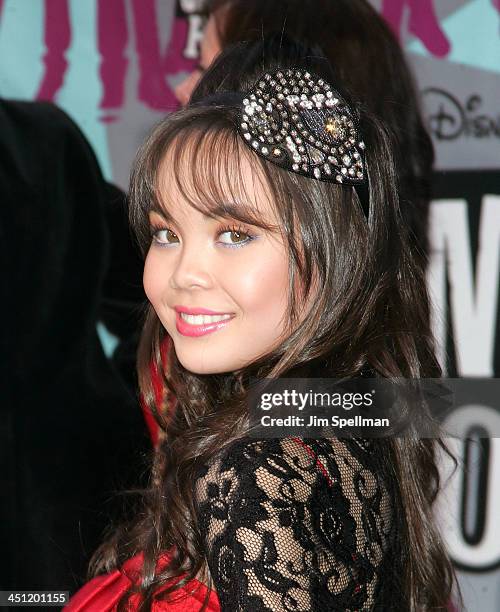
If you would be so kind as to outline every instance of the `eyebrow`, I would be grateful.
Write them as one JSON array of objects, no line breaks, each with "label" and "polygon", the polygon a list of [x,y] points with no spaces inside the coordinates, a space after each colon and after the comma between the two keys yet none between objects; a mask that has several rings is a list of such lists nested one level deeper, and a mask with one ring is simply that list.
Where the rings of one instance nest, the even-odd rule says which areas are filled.
[{"label": "eyebrow", "polygon": [[[207,219],[215,219],[220,218],[229,219],[231,218],[240,220],[240,219],[249,224],[258,227],[265,227],[265,223],[263,224],[256,223],[256,220],[249,215],[241,214],[247,208],[236,203],[226,202],[218,205],[209,212],[200,211],[203,216]],[[174,218],[167,210],[157,206],[152,206],[150,212],[156,213],[162,217],[168,222],[175,222]],[[258,218],[259,216],[259,211],[253,208],[250,208],[251,213]]]},{"label": "eyebrow", "polygon": [[154,213],[162,217],[165,221],[169,222],[174,221],[174,220],[171,214],[165,209],[157,205],[152,205],[148,211],[148,215],[152,213]]}]

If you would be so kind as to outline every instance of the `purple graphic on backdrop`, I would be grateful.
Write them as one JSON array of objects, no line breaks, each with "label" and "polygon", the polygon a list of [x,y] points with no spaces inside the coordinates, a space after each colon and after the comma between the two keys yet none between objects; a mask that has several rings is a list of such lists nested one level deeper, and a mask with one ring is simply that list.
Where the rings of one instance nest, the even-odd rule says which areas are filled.
[{"label": "purple graphic on backdrop", "polygon": [[[192,61],[183,59],[182,52],[187,34],[187,23],[185,19],[175,19],[168,47],[164,53],[161,49],[159,35],[159,24],[155,0],[132,0],[132,13],[139,73],[139,80],[137,88],[137,98],[149,108],[156,111],[171,110],[176,106],[176,99],[166,79],[168,74],[191,69]],[[106,110],[122,108],[124,100],[124,89],[128,66],[128,62],[125,52],[130,40],[125,0],[98,0],[98,46],[101,57],[100,75],[103,89],[103,95],[99,107]],[[106,116],[103,120],[108,121],[113,120],[113,116]]]},{"label": "purple graphic on backdrop", "polygon": [[42,60],[45,66],[44,75],[37,94],[35,98],[45,100],[53,100],[63,83],[68,64],[65,55],[71,41],[71,30],[69,12],[67,0],[45,0],[44,39],[46,50]]},{"label": "purple graphic on backdrop", "polygon": [[168,86],[166,81],[162,55],[160,47],[155,0],[132,0],[135,27],[136,41],[140,77],[138,87],[138,99],[154,110],[165,110],[172,107],[175,103],[175,99],[171,90]]},{"label": "purple graphic on backdrop", "polygon": [[[131,39],[135,40],[136,54],[139,76],[137,86],[137,99],[154,112],[172,110],[178,105],[167,76],[192,71],[193,61],[184,57],[183,52],[188,34],[188,23],[185,17],[175,17],[165,50],[160,47],[160,31],[164,28],[158,19],[156,0],[130,0],[132,25],[128,25],[126,0],[97,0],[97,46],[101,58],[99,72],[103,91],[99,107],[106,111],[101,120],[107,122],[117,120],[117,115],[108,111],[117,111],[124,106],[125,86],[129,64],[126,52]],[[62,87],[68,66],[66,53],[71,44],[72,32],[68,0],[45,0],[44,27],[44,41],[46,50],[43,57],[44,71],[36,98],[53,101]],[[0,12],[4,3],[0,0]],[[134,36],[129,32],[132,27]]]},{"label": "purple graphic on backdrop", "polygon": [[[409,32],[420,39],[430,53],[438,57],[444,57],[450,52],[450,44],[438,21],[434,8],[432,0],[383,0],[382,7],[382,13],[385,18],[392,27],[397,37],[399,38],[402,23],[404,8],[408,6],[410,13],[408,24]],[[498,3],[500,0],[493,0]]]},{"label": "purple graphic on backdrop", "polygon": [[[103,89],[103,93],[100,103],[100,109],[120,108],[124,103],[124,86],[128,63],[128,59],[125,53],[127,45],[128,34],[126,8],[123,0],[99,0],[97,7],[97,33],[98,49],[101,56],[101,60],[99,72]],[[109,24],[113,24],[113,35],[110,36]]]}]

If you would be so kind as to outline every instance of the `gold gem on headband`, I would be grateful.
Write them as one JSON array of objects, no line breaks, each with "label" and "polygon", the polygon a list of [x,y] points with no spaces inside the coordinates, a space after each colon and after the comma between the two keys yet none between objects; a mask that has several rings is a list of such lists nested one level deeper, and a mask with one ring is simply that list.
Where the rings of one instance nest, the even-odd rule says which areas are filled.
[{"label": "gold gem on headband", "polygon": [[364,156],[365,145],[360,139],[358,127],[353,112],[341,96],[324,80],[304,69],[287,69],[263,74],[251,90],[245,94],[239,117],[239,129],[248,146],[270,161],[288,170],[316,179],[352,185],[363,184],[366,179]]}]

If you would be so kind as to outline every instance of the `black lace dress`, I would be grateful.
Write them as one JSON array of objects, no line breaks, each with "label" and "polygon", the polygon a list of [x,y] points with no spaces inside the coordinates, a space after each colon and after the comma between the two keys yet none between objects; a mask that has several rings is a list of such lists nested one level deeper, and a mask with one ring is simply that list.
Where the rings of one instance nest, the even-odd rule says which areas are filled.
[{"label": "black lace dress", "polygon": [[210,572],[223,612],[336,611],[396,610],[402,612],[407,609],[400,591],[402,514],[396,486],[382,460],[384,440],[290,438],[258,440],[246,437],[229,445],[198,473],[194,485],[197,514]]}]

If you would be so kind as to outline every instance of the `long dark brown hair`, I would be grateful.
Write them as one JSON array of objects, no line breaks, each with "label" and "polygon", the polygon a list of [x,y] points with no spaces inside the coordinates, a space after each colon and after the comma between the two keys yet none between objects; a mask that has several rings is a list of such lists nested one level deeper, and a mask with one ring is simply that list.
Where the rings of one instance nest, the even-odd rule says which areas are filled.
[{"label": "long dark brown hair", "polygon": [[[356,376],[368,366],[380,377],[433,378],[441,376],[429,327],[429,306],[422,265],[415,259],[406,224],[401,215],[393,162],[394,142],[382,123],[359,106],[355,106],[366,149],[366,163],[369,180],[369,216],[367,220],[353,187],[317,181],[284,170],[251,152],[235,130],[238,108],[232,103],[205,104],[200,93],[221,91],[221,66],[242,68],[239,59],[250,50],[245,45],[225,54],[204,78],[196,103],[166,118],[157,126],[138,153],[131,176],[130,220],[145,254],[150,244],[149,211],[158,210],[168,214],[168,195],[159,192],[159,169],[167,154],[176,191],[188,205],[209,214],[224,215],[224,203],[239,202],[229,211],[232,219],[281,233],[288,251],[290,275],[290,316],[288,336],[276,349],[238,372],[200,376],[185,369],[178,360],[172,342],[169,347],[166,370],[162,364],[161,349],[167,335],[153,308],[149,306],[139,350],[138,371],[142,396],[166,435],[155,454],[150,483],[132,520],[121,528],[95,553],[92,568],[94,573],[113,570],[137,552],[145,553],[141,584],[130,589],[120,603],[122,610],[133,591],[142,593],[145,609],[149,609],[159,587],[163,587],[160,598],[166,598],[191,579],[206,572],[206,557],[197,523],[193,495],[193,482],[198,469],[224,447],[248,433],[247,388],[248,377],[281,377],[301,367],[302,373],[321,364],[322,374],[335,378]],[[433,504],[441,484],[435,456],[438,445],[448,452],[443,440],[393,437],[381,440],[387,472],[397,484],[403,509],[401,558],[394,559],[394,566],[402,568],[401,583],[409,611],[445,610],[453,584],[453,569],[433,520]],[[252,201],[251,194],[246,194],[241,167],[243,158],[250,162],[256,180],[263,181],[272,198],[277,220],[276,226],[264,225],[256,212],[244,203]],[[157,410],[150,366],[160,372],[164,386],[177,402],[174,412]],[[270,62],[231,80],[240,92],[248,90],[264,68],[276,67],[276,59]],[[172,560],[161,573],[156,573],[156,563],[162,552],[174,550]],[[308,317],[298,316],[312,291],[315,298],[310,301]],[[315,69],[332,81],[324,62]],[[295,292],[296,280],[301,280],[302,294]]]}]

